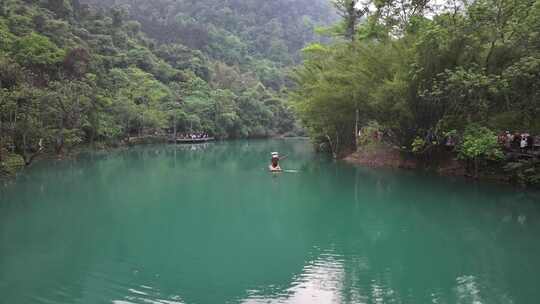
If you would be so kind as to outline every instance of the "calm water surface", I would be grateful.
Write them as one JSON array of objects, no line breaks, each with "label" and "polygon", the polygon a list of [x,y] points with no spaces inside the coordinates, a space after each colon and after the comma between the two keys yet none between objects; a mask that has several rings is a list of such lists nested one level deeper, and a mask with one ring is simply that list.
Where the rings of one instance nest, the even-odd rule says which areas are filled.
[{"label": "calm water surface", "polygon": [[[322,158],[312,153],[308,142],[300,140],[218,142],[202,146],[148,146],[112,152],[89,153],[70,161],[48,161],[39,163],[19,177],[15,184],[0,186],[0,303],[107,303],[120,304],[143,303],[167,304],[192,303],[540,303],[540,194],[504,186],[475,184],[462,180],[433,177],[410,172],[357,168]],[[290,156],[282,165],[299,172],[273,175],[266,171],[269,155],[274,150]]]}]

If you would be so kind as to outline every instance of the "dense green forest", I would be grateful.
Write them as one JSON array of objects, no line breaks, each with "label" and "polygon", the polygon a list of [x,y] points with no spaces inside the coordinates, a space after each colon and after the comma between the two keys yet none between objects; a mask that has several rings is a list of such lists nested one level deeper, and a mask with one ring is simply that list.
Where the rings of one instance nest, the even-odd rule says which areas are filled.
[{"label": "dense green forest", "polygon": [[[436,2],[426,1],[374,1],[367,6],[355,0],[336,0],[335,4],[342,18],[341,22],[324,30],[326,34],[334,37],[334,42],[328,45],[315,43],[304,49],[305,63],[293,73],[297,86],[291,96],[300,117],[312,137],[318,142],[327,144],[336,155],[353,150],[358,140],[356,131],[377,129],[387,143],[395,148],[420,154],[432,152],[436,146],[454,145],[459,157],[479,162],[497,161],[503,157],[501,146],[497,141],[497,135],[504,131],[523,132],[538,135],[540,131],[540,0],[489,0]],[[529,182],[540,182],[540,166],[537,160],[515,162],[506,168]]]},{"label": "dense green forest", "polygon": [[127,137],[176,130],[180,132],[205,132],[220,138],[262,137],[299,131],[285,98],[291,82],[287,78],[287,69],[300,58],[299,51],[306,43],[315,41],[314,29],[317,25],[329,23],[333,18],[326,1],[268,1],[260,0],[240,1],[192,0],[127,1],[1,0],[0,8],[0,161],[12,152],[22,156],[27,164],[40,152],[62,153],[82,143],[105,142],[115,143]]},{"label": "dense green forest", "polygon": [[41,152],[63,153],[73,147],[86,143],[119,143],[130,137],[154,134],[204,132],[220,138],[243,138],[302,133],[296,117],[312,138],[337,156],[348,154],[377,133],[389,147],[423,156],[450,146],[461,159],[474,161],[477,172],[479,164],[499,165],[526,182],[540,182],[538,157],[529,160],[501,161],[506,157],[498,135],[505,131],[540,134],[540,2],[532,0],[420,1],[292,0],[199,0],[4,0],[0,4],[0,160],[5,163],[14,152],[28,164]]},{"label": "dense green forest", "polygon": [[233,66],[238,65],[251,68],[263,81],[265,85],[277,88],[284,81],[278,77],[271,79],[272,74],[279,74],[272,70],[277,67],[284,67],[300,61],[300,50],[308,44],[318,39],[314,30],[317,25],[329,24],[336,20],[337,15],[333,12],[331,4],[328,0],[275,0],[271,1],[251,0],[204,0],[200,1],[180,0],[158,0],[154,1],[136,0],[83,0],[83,2],[102,7],[114,6],[122,9],[131,18],[141,23],[143,31],[159,42],[170,44],[179,43],[191,49],[200,50],[211,58]]}]

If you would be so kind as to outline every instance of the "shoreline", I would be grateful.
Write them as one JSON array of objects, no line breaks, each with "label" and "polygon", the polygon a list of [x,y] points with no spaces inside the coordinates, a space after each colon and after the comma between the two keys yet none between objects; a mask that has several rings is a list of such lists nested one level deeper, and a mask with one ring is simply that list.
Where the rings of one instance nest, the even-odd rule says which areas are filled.
[{"label": "shoreline", "polygon": [[[345,156],[341,160],[351,165],[372,168],[383,168],[409,170],[415,170],[432,173],[445,177],[461,177],[476,181],[483,181],[507,184],[531,188],[538,188],[533,185],[525,185],[512,180],[509,174],[496,174],[482,171],[477,178],[467,173],[467,163],[457,159],[456,155],[448,151],[438,154],[434,157],[428,159],[422,158],[409,152],[402,151],[394,147],[384,146],[367,146]],[[56,154],[52,152],[43,153],[37,156],[33,163],[48,160],[67,160],[87,151],[110,151],[120,149],[128,149],[135,146],[158,144],[169,144],[167,138],[158,136],[141,138],[106,143],[98,142],[79,145],[62,154]],[[21,156],[13,153],[8,153],[0,166],[0,180],[7,180],[16,178],[17,174],[32,166],[32,164],[25,166]],[[282,140],[293,139],[309,139],[308,137],[279,135],[263,138],[250,138],[254,139],[278,139]],[[220,139],[219,141],[226,141],[234,139]]]},{"label": "shoreline", "polygon": [[[32,166],[32,164],[38,162],[46,160],[63,160],[75,157],[79,154],[90,151],[110,151],[118,149],[127,149],[131,147],[137,146],[159,144],[166,144],[175,145],[174,143],[170,143],[167,136],[145,136],[141,137],[131,137],[128,141],[124,140],[121,140],[113,142],[97,142],[78,145],[67,151],[61,154],[57,154],[53,152],[44,152],[36,156],[35,160],[29,165],[25,165],[23,158],[19,155],[15,153],[6,153],[5,159],[0,164],[0,180],[8,180],[16,177],[18,173]],[[274,136],[246,138],[247,139],[278,139],[282,140],[293,139],[309,139],[309,137],[299,136],[275,135]],[[216,139],[217,142],[221,141],[236,140],[232,138],[225,139]]]},{"label": "shoreline", "polygon": [[537,188],[533,185],[525,185],[512,180],[511,175],[489,172],[481,172],[477,178],[468,173],[466,161],[458,160],[454,153],[448,152],[441,153],[435,157],[428,159],[423,159],[414,154],[401,151],[391,147],[370,147],[366,149],[361,149],[346,156],[341,160],[352,165],[373,168],[383,168],[409,170],[416,170],[433,173],[439,176],[446,177],[460,177],[475,181],[482,181],[506,184],[530,188]]}]

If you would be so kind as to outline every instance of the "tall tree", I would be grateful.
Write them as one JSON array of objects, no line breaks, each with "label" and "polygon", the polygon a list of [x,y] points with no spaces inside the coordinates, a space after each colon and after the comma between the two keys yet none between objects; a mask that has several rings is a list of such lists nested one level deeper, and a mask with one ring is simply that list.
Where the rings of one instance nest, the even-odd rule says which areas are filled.
[{"label": "tall tree", "polygon": [[337,10],[339,15],[342,17],[345,24],[345,38],[353,42],[355,41],[356,34],[357,30],[357,26],[361,18],[369,12],[369,10],[367,7],[361,8],[358,0],[333,0],[333,5]]}]

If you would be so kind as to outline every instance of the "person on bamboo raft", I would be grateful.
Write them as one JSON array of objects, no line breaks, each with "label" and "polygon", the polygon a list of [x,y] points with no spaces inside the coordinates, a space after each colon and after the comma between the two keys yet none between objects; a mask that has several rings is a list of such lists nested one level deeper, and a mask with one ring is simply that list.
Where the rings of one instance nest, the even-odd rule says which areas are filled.
[{"label": "person on bamboo raft", "polygon": [[282,171],[281,166],[280,168],[279,162],[280,160],[285,158],[287,157],[280,157],[278,152],[272,152],[271,155],[271,163],[269,167],[270,171]]}]

